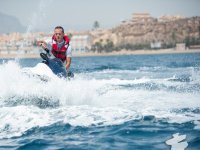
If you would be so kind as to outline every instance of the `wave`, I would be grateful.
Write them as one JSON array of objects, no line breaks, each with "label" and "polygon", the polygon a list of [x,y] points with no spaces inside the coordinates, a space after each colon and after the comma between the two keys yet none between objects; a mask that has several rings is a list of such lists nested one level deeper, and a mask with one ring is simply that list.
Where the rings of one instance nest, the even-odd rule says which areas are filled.
[{"label": "wave", "polygon": [[[190,67],[178,70],[177,72],[174,70],[169,71],[169,68],[142,68],[135,70],[121,70],[109,69],[98,71],[77,73],[75,78],[71,81],[67,81],[58,78],[47,82],[43,82],[37,78],[28,76],[23,73],[24,68],[14,61],[10,61],[0,65],[0,113],[0,138],[7,138],[21,135],[32,128],[49,126],[56,123],[60,122],[74,126],[106,126],[122,124],[131,120],[156,121],[160,121],[170,123],[180,123],[191,122],[195,125],[194,129],[199,130],[200,126],[199,105],[200,107],[199,96],[200,98],[199,69]],[[162,75],[165,69],[169,74]]]}]

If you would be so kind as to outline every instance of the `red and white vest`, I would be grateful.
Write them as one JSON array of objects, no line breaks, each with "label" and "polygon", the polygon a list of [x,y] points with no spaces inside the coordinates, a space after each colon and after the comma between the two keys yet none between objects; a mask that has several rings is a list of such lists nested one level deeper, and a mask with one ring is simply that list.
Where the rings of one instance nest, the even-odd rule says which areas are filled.
[{"label": "red and white vest", "polygon": [[55,36],[52,37],[52,52],[51,50],[52,53],[55,57],[60,59],[64,62],[66,59],[66,52],[68,48],[69,44],[69,40],[70,41],[68,37],[65,35],[63,38],[65,42],[61,48],[59,49],[58,50],[58,46]]}]

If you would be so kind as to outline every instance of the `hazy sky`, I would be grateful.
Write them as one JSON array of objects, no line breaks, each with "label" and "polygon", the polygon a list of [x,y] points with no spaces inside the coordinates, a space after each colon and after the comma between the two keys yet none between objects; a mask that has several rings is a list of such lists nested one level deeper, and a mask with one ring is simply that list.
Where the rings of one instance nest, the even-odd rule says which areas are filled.
[{"label": "hazy sky", "polygon": [[133,13],[144,12],[148,12],[154,17],[158,17],[164,15],[180,15],[188,17],[193,16],[200,16],[200,0],[0,0],[0,12],[17,17],[23,25],[30,28],[30,30],[37,29],[41,30],[50,29],[57,25],[61,25],[65,27],[65,30],[74,29],[74,30],[91,29],[95,20],[99,21],[101,27],[108,28],[113,27],[117,25],[123,20],[127,20],[131,19]]}]

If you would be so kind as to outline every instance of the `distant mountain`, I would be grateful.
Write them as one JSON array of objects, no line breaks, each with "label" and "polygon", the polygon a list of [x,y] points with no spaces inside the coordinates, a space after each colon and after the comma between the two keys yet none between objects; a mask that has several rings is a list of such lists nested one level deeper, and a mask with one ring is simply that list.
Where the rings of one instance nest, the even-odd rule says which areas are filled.
[{"label": "distant mountain", "polygon": [[25,32],[25,28],[16,17],[7,15],[0,12],[0,21],[1,19],[0,28],[0,33],[4,33],[19,32]]}]

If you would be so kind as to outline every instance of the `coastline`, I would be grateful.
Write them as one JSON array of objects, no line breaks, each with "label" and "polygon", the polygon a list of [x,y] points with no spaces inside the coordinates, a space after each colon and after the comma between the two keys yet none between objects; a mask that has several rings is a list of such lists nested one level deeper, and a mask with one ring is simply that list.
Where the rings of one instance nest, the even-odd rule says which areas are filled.
[{"label": "coastline", "polygon": [[[156,50],[127,50],[115,51],[108,53],[103,52],[101,53],[88,52],[86,53],[73,53],[73,57],[85,57],[102,56],[110,56],[127,55],[148,55],[165,54],[169,54],[186,53],[199,53],[200,51],[200,49],[191,49],[183,50],[165,49],[160,49]],[[38,54],[0,54],[0,59],[4,59],[21,58],[40,58],[40,55]]]},{"label": "coastline", "polygon": [[77,57],[83,57],[92,56],[90,57],[95,56],[109,56],[126,55],[148,55],[165,54],[169,54],[186,53],[200,53],[200,49],[194,49],[182,50],[166,49],[160,49],[156,50],[128,50],[114,51],[110,53],[90,53],[92,52],[88,53],[77,53],[74,55],[72,56]]}]

